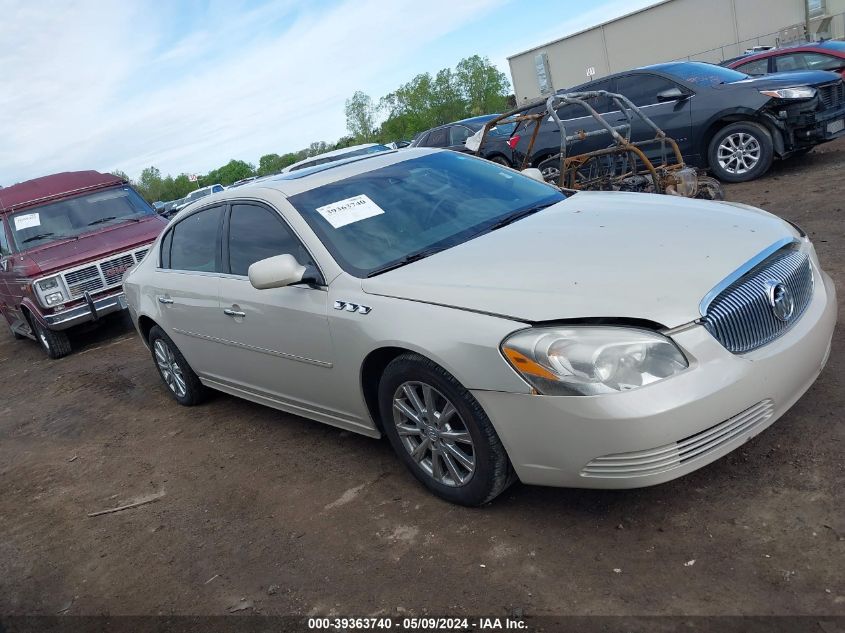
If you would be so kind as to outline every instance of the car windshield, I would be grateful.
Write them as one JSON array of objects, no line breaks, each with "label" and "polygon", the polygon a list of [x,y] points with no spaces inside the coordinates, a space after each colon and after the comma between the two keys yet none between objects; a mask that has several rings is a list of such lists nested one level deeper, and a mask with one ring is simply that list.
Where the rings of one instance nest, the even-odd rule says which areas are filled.
[{"label": "car windshield", "polygon": [[21,211],[11,215],[9,223],[13,233],[14,240],[19,250],[24,250],[62,239],[76,237],[102,227],[128,221],[138,221],[146,216],[155,215],[155,211],[130,187],[124,186],[75,197]]},{"label": "car windshield", "polygon": [[365,277],[402,263],[406,260],[455,246],[492,229],[497,225],[566,199],[558,189],[488,161],[452,152],[444,151],[397,163],[309,190],[288,198],[343,268],[354,276]]},{"label": "car windshield", "polygon": [[660,69],[684,81],[696,85],[711,87],[722,84],[749,79],[748,75],[738,71],[715,65],[701,62],[688,62],[664,66]]},{"label": "car windshield", "polygon": [[211,188],[203,188],[190,193],[190,194],[183,199],[187,202],[191,202],[193,201],[209,195],[213,192]]}]

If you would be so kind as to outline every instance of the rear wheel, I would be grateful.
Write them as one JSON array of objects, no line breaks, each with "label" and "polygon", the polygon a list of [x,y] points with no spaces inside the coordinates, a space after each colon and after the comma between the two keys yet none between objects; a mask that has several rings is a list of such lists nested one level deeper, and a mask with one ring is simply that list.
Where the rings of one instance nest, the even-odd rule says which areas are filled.
[{"label": "rear wheel", "polygon": [[489,158],[490,161],[503,166],[510,167],[511,165],[509,161],[505,157],[500,155],[496,155]]},{"label": "rear wheel", "polygon": [[34,328],[36,338],[48,357],[52,359],[58,359],[68,355],[72,351],[70,342],[66,333],[62,331],[56,331],[50,330],[44,326],[37,320],[33,318]]},{"label": "rear wheel", "polygon": [[379,406],[385,432],[395,451],[417,479],[431,491],[442,498],[461,505],[476,506],[488,502],[500,494],[515,479],[506,453],[490,421],[477,401],[454,377],[432,361],[416,354],[408,353],[398,357],[387,366],[379,385]]},{"label": "rear wheel", "polygon": [[745,182],[762,176],[770,167],[774,157],[772,137],[768,130],[761,125],[753,122],[738,122],[729,125],[718,131],[711,141],[708,150],[708,160],[710,169],[717,178],[725,182]]},{"label": "rear wheel", "polygon": [[154,325],[149,334],[149,342],[153,359],[160,376],[174,399],[184,406],[192,406],[202,403],[208,392],[176,346],[160,327]]}]

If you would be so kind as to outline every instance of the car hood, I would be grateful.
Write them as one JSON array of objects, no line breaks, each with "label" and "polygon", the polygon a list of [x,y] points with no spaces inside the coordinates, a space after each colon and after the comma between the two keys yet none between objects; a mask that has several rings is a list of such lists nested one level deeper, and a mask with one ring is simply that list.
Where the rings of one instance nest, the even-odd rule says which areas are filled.
[{"label": "car hood", "polygon": [[76,239],[60,240],[25,252],[25,254],[44,274],[78,265],[107,256],[112,253],[123,251],[154,240],[167,224],[166,220],[156,215],[137,222],[128,222],[106,227],[94,232],[81,235]]},{"label": "car hood", "polygon": [[842,79],[837,73],[825,71],[791,71],[787,72],[775,73],[724,84],[723,86],[736,86],[740,85],[749,86],[759,89],[771,89],[802,86],[813,86],[826,84]]},{"label": "car hood", "polygon": [[778,241],[796,235],[786,222],[763,211],[745,206],[649,194],[582,192],[527,218],[411,264],[361,281],[364,292],[504,316],[522,321],[535,322],[598,317],[645,319],[671,328],[700,318],[699,303],[712,288],[757,254]]}]

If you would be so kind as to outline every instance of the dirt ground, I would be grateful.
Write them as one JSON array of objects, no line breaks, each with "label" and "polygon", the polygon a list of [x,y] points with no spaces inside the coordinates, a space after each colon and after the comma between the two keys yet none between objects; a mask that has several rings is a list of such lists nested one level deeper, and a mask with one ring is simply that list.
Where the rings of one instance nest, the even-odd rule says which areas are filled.
[{"label": "dirt ground", "polygon": [[[5,329],[0,334],[0,614],[224,614],[230,612],[272,614],[492,614],[640,614],[845,614],[845,470],[842,413],[845,408],[845,337],[838,327],[829,364],[811,390],[774,426],[725,458],[682,479],[648,489],[612,492],[514,486],[487,508],[469,509],[443,503],[424,491],[396,460],[387,442],[364,438],[220,394],[200,408],[180,408],[169,398],[144,347],[124,320],[116,319],[98,331],[76,336],[73,356],[49,362],[33,341],[14,341]],[[761,181],[726,188],[729,199],[763,207],[800,224],[813,237],[823,266],[836,281],[841,304],[845,295],[844,202],[845,144],[843,140],[777,166]],[[89,518],[86,514],[163,492],[160,500],[131,510]]]}]

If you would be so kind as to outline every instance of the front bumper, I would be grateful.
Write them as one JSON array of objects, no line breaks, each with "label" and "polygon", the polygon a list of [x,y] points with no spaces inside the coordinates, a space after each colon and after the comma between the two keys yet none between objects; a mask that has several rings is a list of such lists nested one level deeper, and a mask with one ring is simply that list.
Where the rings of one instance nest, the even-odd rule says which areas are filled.
[{"label": "front bumper", "polygon": [[787,120],[787,130],[792,149],[798,149],[837,139],[845,135],[845,106],[814,113],[811,122],[801,120],[793,122]]},{"label": "front bumper", "polygon": [[118,312],[127,308],[124,292],[121,291],[91,300],[82,305],[58,312],[41,315],[50,330],[65,330],[84,323],[95,321],[101,317],[111,313]]},{"label": "front bumper", "polygon": [[700,325],[673,336],[690,360],[690,368],[680,375],[634,391],[607,395],[555,397],[476,390],[472,392],[490,418],[521,481],[531,484],[588,488],[637,488],[666,482],[697,469],[730,452],[772,424],[792,406],[817,378],[829,354],[837,307],[834,284],[826,274],[816,269],[817,280],[813,299],[799,321],[780,338],[763,347],[741,356],[729,353]]}]

